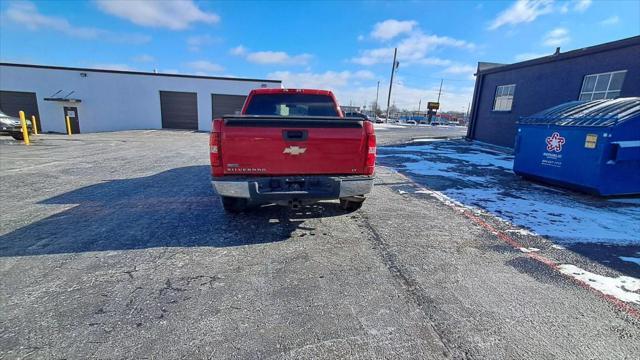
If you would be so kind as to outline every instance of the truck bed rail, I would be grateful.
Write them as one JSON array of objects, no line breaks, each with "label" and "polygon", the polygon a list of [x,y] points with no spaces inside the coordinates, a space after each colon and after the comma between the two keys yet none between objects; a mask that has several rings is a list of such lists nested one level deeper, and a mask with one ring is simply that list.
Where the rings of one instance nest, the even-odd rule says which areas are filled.
[{"label": "truck bed rail", "polygon": [[236,115],[232,116],[224,116],[223,119],[225,126],[238,127],[283,127],[294,128],[298,127],[311,128],[362,128],[364,119],[358,118],[327,117],[319,116],[292,117],[280,116],[245,115]]}]

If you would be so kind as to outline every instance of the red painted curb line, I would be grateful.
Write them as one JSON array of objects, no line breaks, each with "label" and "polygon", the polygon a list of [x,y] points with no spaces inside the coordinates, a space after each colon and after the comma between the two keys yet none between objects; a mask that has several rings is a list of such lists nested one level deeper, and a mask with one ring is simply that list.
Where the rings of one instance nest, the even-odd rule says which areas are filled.
[{"label": "red painted curb line", "polygon": [[[468,218],[488,231],[509,245],[516,249],[524,248],[524,246],[507,234],[499,230],[478,216],[474,214],[465,206],[456,204],[455,200],[451,200],[445,195],[440,193],[423,187],[416,183],[411,179],[399,173],[397,173],[409,180],[417,188],[422,192],[430,195],[452,209],[459,211]],[[592,287],[586,282],[571,276],[560,271],[558,263],[548,258],[536,253],[525,253],[526,256],[545,265],[564,276],[583,288],[587,289],[602,299],[608,302],[618,309],[624,312],[640,321],[640,310],[613,296],[600,291]],[[443,198],[447,199],[446,202]]]}]

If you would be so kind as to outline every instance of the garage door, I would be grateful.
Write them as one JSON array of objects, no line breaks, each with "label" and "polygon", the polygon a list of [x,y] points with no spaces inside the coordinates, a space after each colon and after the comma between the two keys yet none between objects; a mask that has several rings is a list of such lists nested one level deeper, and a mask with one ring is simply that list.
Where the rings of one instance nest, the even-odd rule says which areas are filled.
[{"label": "garage door", "polygon": [[37,105],[36,94],[31,92],[0,91],[0,109],[8,115],[17,117],[20,110],[24,111],[27,119],[31,119],[31,116],[36,116],[36,122],[38,126],[38,129],[42,129]]},{"label": "garage door", "polygon": [[212,113],[214,119],[220,117],[224,115],[231,115],[235,114],[241,110],[243,106],[246,96],[238,95],[232,95],[212,94]]},{"label": "garage door", "polygon": [[162,128],[173,129],[183,129],[198,130],[197,98],[197,93],[165,91],[160,91],[161,112],[162,124]]}]

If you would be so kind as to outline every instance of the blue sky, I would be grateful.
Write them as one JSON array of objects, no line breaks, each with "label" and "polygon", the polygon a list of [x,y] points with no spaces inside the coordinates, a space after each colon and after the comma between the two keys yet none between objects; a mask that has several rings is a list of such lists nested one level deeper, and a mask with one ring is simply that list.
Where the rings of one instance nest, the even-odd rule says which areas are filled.
[{"label": "blue sky", "polygon": [[391,101],[401,108],[416,109],[419,101],[434,101],[440,80],[444,79],[442,106],[444,110],[465,111],[473,90],[473,74],[478,61],[509,63],[552,53],[558,45],[565,51],[633,36],[640,35],[640,1],[536,0],[474,2],[470,1],[408,1],[404,2],[308,1],[139,1],[99,0],[83,2],[73,1],[4,1],[0,2],[0,60],[10,62],[120,69],[163,72],[281,79],[287,87],[329,88],[335,91],[342,104],[370,105],[376,95],[376,83],[380,80],[380,103],[385,107],[393,48],[398,47],[400,64]]}]

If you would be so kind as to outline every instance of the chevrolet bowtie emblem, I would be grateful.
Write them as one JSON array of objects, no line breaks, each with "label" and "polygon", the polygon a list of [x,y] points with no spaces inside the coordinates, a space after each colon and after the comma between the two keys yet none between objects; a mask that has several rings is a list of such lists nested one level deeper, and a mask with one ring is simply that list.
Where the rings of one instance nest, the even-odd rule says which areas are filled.
[{"label": "chevrolet bowtie emblem", "polygon": [[290,146],[286,148],[285,148],[283,152],[284,154],[297,155],[303,154],[306,150],[306,148],[302,148],[297,146]]}]

